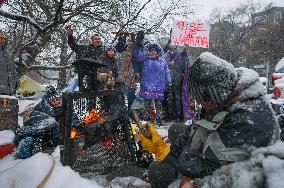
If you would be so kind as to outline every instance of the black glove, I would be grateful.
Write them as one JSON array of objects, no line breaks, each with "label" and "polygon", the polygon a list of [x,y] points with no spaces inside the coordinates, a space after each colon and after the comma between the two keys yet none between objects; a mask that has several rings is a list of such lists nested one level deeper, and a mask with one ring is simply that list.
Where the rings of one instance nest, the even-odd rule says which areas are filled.
[{"label": "black glove", "polygon": [[139,30],[141,31],[138,31],[136,38],[136,45],[141,46],[143,45],[143,42],[145,34],[143,30]]},{"label": "black glove", "polygon": [[116,50],[119,54],[120,53],[126,50],[126,36],[122,36],[118,38],[118,43],[116,45]]}]

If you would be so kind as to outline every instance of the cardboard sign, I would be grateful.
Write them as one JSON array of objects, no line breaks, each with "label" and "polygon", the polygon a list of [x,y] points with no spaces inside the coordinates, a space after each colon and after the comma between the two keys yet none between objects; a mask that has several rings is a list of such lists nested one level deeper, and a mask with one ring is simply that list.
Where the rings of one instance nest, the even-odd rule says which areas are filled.
[{"label": "cardboard sign", "polygon": [[191,21],[193,22],[188,21],[174,20],[173,24],[171,42],[172,45],[183,45],[187,44],[192,47],[197,47],[208,48],[209,46],[209,38],[210,28],[208,23],[206,21],[205,23],[201,22],[197,22]]}]

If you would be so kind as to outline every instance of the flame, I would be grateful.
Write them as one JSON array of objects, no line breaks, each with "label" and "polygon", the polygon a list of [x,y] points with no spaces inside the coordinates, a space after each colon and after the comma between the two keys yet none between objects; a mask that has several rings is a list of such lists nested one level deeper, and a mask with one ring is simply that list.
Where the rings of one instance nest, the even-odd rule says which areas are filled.
[{"label": "flame", "polygon": [[[98,121],[102,118],[102,114],[98,111],[95,109],[93,109],[89,114],[83,121],[83,125],[87,125],[92,123],[96,121]],[[76,128],[72,128],[71,130],[71,134],[70,138],[72,139],[77,138],[80,134],[80,133]]]},{"label": "flame", "polygon": [[98,121],[102,118],[102,114],[98,111],[95,109],[94,108],[84,120],[84,125],[87,125],[92,123],[96,121]]},{"label": "flame", "polygon": [[72,139],[77,138],[80,134],[78,130],[74,128],[72,128],[71,133],[70,139],[71,138]]},{"label": "flame", "polygon": [[114,147],[114,144],[112,140],[103,140],[102,143],[102,145],[108,148],[110,148]]}]

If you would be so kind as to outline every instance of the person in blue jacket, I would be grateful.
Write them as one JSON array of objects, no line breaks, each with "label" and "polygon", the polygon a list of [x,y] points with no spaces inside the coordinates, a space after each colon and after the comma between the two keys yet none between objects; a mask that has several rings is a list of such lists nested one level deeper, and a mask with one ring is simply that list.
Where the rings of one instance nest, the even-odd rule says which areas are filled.
[{"label": "person in blue jacket", "polygon": [[163,50],[158,44],[154,43],[149,43],[144,46],[144,54],[141,47],[137,46],[135,50],[135,55],[136,61],[142,64],[141,82],[140,89],[140,95],[145,101],[145,118],[149,118],[152,100],[155,104],[156,115],[155,113],[155,119],[159,125],[161,124],[162,104],[163,99],[164,101],[166,87],[170,82],[171,78],[170,73],[168,66],[168,62],[160,57],[163,55]]},{"label": "person in blue jacket", "polygon": [[[34,153],[53,147],[57,145],[59,140],[59,120],[62,100],[61,102],[61,96],[58,94],[53,86],[47,86],[47,94],[42,98],[41,102],[36,105],[34,109],[31,113],[29,118],[25,123],[24,121],[24,126],[19,128],[15,130],[15,142],[18,146],[17,147],[17,151],[16,153],[18,158],[23,159],[30,157]],[[73,114],[72,119],[72,124],[75,124],[79,122],[79,120],[77,116]]]}]

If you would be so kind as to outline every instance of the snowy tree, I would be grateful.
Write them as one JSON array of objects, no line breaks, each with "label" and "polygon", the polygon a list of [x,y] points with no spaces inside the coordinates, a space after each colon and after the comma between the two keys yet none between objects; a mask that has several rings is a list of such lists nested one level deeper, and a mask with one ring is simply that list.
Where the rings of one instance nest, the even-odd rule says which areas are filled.
[{"label": "snowy tree", "polygon": [[[272,21],[271,12],[275,9],[270,3],[262,8],[261,3],[253,1],[249,1],[241,5],[240,3],[238,7],[228,10],[224,15],[220,10],[216,9],[211,16],[211,30],[210,39],[211,51],[221,57],[231,62],[237,66],[245,66],[253,69],[255,65],[260,65],[271,64],[270,68],[273,69],[275,65],[280,59],[283,52],[283,46],[284,42],[283,37],[284,26],[283,19],[277,24]],[[264,76],[266,71],[265,67],[262,73],[260,70],[258,72]]]},{"label": "snowy tree", "polygon": [[[141,1],[137,0],[72,0],[68,1],[60,0],[55,1],[53,0],[40,1],[34,0],[9,0],[0,11],[0,20],[5,25],[5,29],[11,38],[10,43],[13,53],[17,57],[17,63],[22,75],[31,70],[40,70],[44,69],[55,70],[60,70],[61,72],[59,79],[65,81],[66,77],[64,72],[66,68],[70,68],[69,62],[72,61],[72,53],[66,46],[66,40],[65,29],[68,24],[73,26],[75,36],[79,42],[87,42],[89,38],[94,32],[100,34],[108,42],[113,41],[114,36],[110,32],[117,31],[128,31],[135,32],[138,30],[144,30],[148,34],[164,34],[169,32],[164,29],[167,25],[164,23],[174,16],[187,16],[193,13],[193,0],[189,1],[183,0],[174,1],[146,0]],[[58,75],[50,75],[49,78],[58,79]],[[48,77],[41,72],[42,76]]]}]

